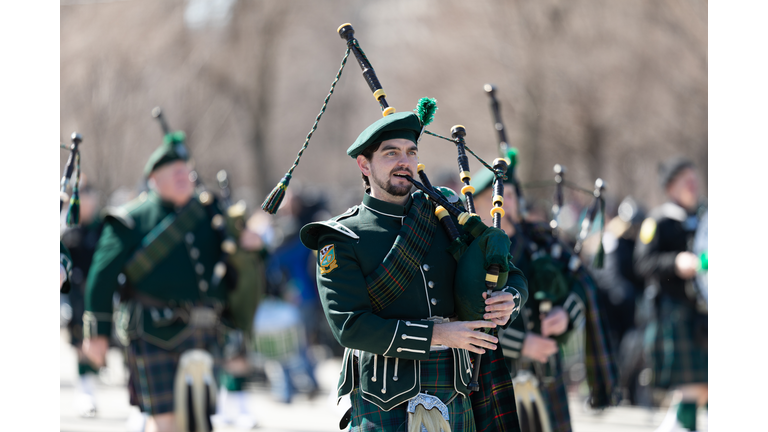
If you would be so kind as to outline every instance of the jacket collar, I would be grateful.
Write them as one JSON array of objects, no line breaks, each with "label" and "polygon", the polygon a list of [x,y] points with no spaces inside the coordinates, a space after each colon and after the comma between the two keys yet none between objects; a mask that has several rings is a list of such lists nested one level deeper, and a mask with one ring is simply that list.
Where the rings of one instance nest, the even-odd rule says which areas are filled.
[{"label": "jacket collar", "polygon": [[375,212],[386,216],[402,218],[407,215],[409,209],[412,203],[412,197],[409,198],[405,206],[389,203],[375,198],[366,193],[363,198],[363,206]]}]

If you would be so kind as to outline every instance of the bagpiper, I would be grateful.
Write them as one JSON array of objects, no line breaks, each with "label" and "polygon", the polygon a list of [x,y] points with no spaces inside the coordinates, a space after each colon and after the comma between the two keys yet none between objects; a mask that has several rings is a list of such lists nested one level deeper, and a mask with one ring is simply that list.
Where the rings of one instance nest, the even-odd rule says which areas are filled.
[{"label": "bagpiper", "polygon": [[210,418],[215,408],[216,386],[214,364],[221,354],[222,341],[221,320],[229,290],[236,285],[236,275],[222,258],[235,252],[236,244],[226,242],[221,225],[226,223],[217,199],[212,193],[196,191],[188,162],[189,156],[183,131],[165,134],[162,145],[154,151],[145,165],[144,174],[150,190],[122,207],[109,209],[88,277],[85,298],[84,329],[84,352],[98,365],[103,363],[113,322],[112,297],[118,291],[121,304],[115,314],[115,333],[127,349],[128,362],[136,395],[142,411],[148,415],[147,428],[162,431],[184,430],[211,431]]},{"label": "bagpiper", "polygon": [[635,269],[650,283],[646,297],[653,298],[655,312],[646,330],[646,359],[652,370],[651,385],[655,388],[673,391],[670,409],[658,432],[666,432],[680,429],[695,430],[697,407],[706,405],[708,391],[708,318],[705,298],[695,278],[706,261],[706,256],[692,253],[695,235],[702,208],[699,199],[699,182],[694,165],[688,158],[674,157],[659,165],[659,181],[667,197],[667,202],[652,210],[642,224],[635,250]]},{"label": "bagpiper", "polygon": [[302,243],[318,252],[317,282],[325,314],[337,340],[346,348],[338,389],[338,397],[349,394],[352,402],[351,431],[393,430],[415,420],[413,406],[421,402],[440,410],[452,431],[476,431],[468,387],[472,369],[469,354],[495,350],[498,339],[476,329],[508,325],[512,314],[519,310],[521,295],[527,297],[527,284],[520,271],[510,265],[505,291],[497,291],[484,302],[494,311],[485,314],[487,320],[457,321],[454,291],[457,263],[448,250],[453,240],[437,227],[435,208],[421,192],[411,193],[411,184],[399,175],[415,175],[419,159],[417,141],[423,127],[415,113],[405,112],[387,116],[375,122],[363,131],[346,153],[356,161],[364,179],[366,192],[361,204],[330,220],[308,224],[301,231]]}]

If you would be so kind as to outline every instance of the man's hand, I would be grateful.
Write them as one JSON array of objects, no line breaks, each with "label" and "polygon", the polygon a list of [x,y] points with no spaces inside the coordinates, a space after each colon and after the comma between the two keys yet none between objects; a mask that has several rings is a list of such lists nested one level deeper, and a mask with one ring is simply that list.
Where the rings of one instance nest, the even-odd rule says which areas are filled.
[{"label": "man's hand", "polygon": [[543,337],[558,336],[562,334],[567,330],[569,321],[568,315],[562,307],[554,307],[542,321],[541,326],[541,333]]},{"label": "man's hand", "polygon": [[109,346],[107,337],[103,336],[95,336],[97,337],[85,339],[83,342],[82,350],[85,355],[95,366],[100,367],[104,366],[105,362],[105,357]]},{"label": "man's hand", "polygon": [[557,344],[554,340],[530,333],[528,333],[524,340],[521,353],[523,356],[538,362],[543,363],[547,362],[549,357],[550,356],[558,352],[558,348]]},{"label": "man's hand", "polygon": [[481,328],[495,328],[497,324],[487,321],[459,321],[446,323],[435,324],[433,330],[431,345],[444,345],[453,348],[462,348],[474,353],[481,354],[486,353],[484,348],[495,350],[498,342],[497,338],[483,332],[474,330]]},{"label": "man's hand", "polygon": [[690,279],[694,277],[700,266],[700,259],[694,254],[690,252],[679,252],[675,259],[675,272],[681,279]]},{"label": "man's hand", "polygon": [[491,293],[491,297],[489,299],[487,293],[483,293],[483,297],[486,305],[485,310],[486,312],[483,316],[484,319],[489,320],[498,325],[502,326],[506,324],[515,308],[514,295],[503,291],[496,291]]}]

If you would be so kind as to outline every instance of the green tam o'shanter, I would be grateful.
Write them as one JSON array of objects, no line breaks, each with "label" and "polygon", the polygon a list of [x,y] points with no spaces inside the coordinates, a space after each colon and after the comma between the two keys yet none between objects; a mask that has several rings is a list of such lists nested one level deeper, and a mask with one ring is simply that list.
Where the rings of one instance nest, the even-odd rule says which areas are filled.
[{"label": "green tam o'shanter", "polygon": [[347,149],[347,153],[350,157],[355,158],[363,152],[366,148],[386,140],[395,139],[406,139],[411,141],[417,143],[422,127],[420,120],[416,113],[412,112],[403,112],[389,115],[378,120],[369,126],[361,133],[353,144]]},{"label": "green tam o'shanter", "polygon": [[185,135],[183,131],[177,131],[165,135],[162,145],[153,152],[145,166],[144,171],[145,177],[149,177],[151,173],[163,165],[178,160],[188,161],[189,157],[189,153],[185,145]]}]

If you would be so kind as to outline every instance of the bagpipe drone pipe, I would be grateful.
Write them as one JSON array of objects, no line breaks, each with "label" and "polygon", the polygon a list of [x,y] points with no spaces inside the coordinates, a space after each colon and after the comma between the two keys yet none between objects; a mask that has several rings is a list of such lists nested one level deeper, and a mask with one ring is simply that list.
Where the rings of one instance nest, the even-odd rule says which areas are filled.
[{"label": "bagpipe drone pipe", "polygon": [[[82,141],[82,136],[74,131],[71,136],[72,143],[69,147],[70,153],[60,183],[60,212],[63,208],[64,202],[69,201],[69,206],[66,220],[67,226],[76,226],[79,222],[79,210],[80,206],[79,191],[80,176],[81,172],[80,165],[80,145]],[[67,194],[66,191],[73,177],[72,188],[72,194],[70,198]],[[59,146],[63,149],[68,148],[62,144]]]}]

